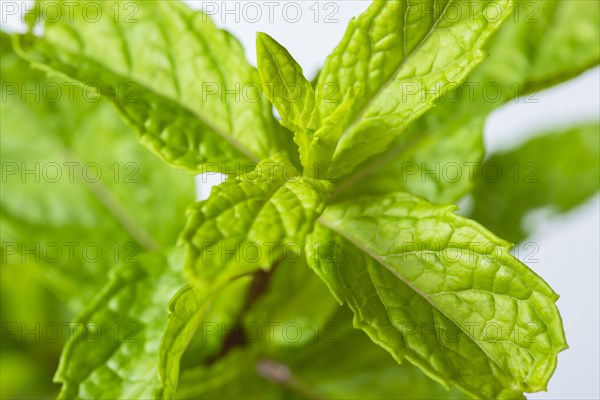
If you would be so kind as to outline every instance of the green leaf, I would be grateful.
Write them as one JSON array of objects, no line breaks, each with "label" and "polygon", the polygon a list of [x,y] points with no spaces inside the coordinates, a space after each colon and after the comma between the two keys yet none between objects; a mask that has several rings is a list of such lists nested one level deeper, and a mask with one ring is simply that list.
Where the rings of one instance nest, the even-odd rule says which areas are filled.
[{"label": "green leaf", "polygon": [[320,325],[318,333],[312,343],[307,343],[302,349],[273,349],[268,356],[280,364],[285,365],[291,370],[295,379],[319,394],[319,398],[344,399],[357,398],[395,399],[464,399],[464,395],[457,390],[448,390],[430,379],[415,367],[409,364],[398,365],[384,350],[374,345],[364,333],[353,328],[351,322],[352,316],[350,311],[342,307],[327,324]]},{"label": "green leaf", "polygon": [[[345,176],[357,165],[371,156],[385,151],[393,140],[401,134],[416,119],[432,107],[434,100],[443,93],[448,85],[462,82],[468,74],[484,57],[481,47],[509,14],[511,1],[485,1],[476,3],[450,0],[435,2],[425,0],[416,2],[396,1],[374,1],[367,11],[351,22],[345,35],[340,44],[328,58],[319,76],[317,87],[317,99],[328,85],[333,86],[342,96],[353,89],[357,96],[342,125],[341,133],[332,140],[326,140],[330,156],[320,162],[332,161],[339,166],[339,176]],[[339,102],[319,102],[319,115],[331,115],[339,105]],[[493,3],[499,14],[493,20],[487,14],[487,8]]]},{"label": "green leaf", "polygon": [[180,382],[180,386],[174,399],[186,400],[191,399],[213,399],[248,400],[253,399],[257,400],[268,399],[302,399],[307,397],[300,396],[287,388],[276,386],[257,374],[257,366],[261,358],[254,349],[234,349],[225,357],[210,365],[202,365],[183,371]]},{"label": "green leaf", "polygon": [[509,253],[510,245],[476,223],[455,215],[453,206],[438,207],[407,194],[398,193],[379,198],[367,197],[328,208],[307,241],[307,257],[311,266],[326,283],[340,302],[346,302],[355,314],[354,325],[368,333],[372,340],[390,352],[399,363],[405,358],[442,383],[456,385],[465,392],[482,398],[521,397],[523,392],[543,391],[556,365],[557,354],[566,347],[560,316],[554,303],[558,297],[544,281]]},{"label": "green leaf", "polygon": [[472,195],[474,203],[470,217],[478,221],[503,236],[514,242],[520,242],[530,233],[524,223],[524,218],[528,213],[547,206],[556,212],[565,212],[575,207],[600,190],[600,145],[598,141],[600,126],[596,124],[589,124],[545,135],[533,139],[516,149],[501,153],[493,154],[482,166],[477,174]]},{"label": "green leaf", "polygon": [[2,356],[0,360],[0,398],[55,398],[58,386],[52,383],[52,376],[56,368],[62,347],[68,338],[61,329],[67,329],[66,321],[70,321],[64,310],[63,303],[38,281],[35,270],[27,267],[13,268],[3,264],[0,270],[0,324],[2,328]]},{"label": "green leaf", "polygon": [[[286,259],[272,271],[272,276],[269,282],[269,289],[255,303],[252,308],[245,313],[243,322],[245,327],[252,333],[257,330],[261,333],[257,338],[251,337],[251,342],[268,347],[279,346],[298,348],[315,339],[315,334],[326,325],[339,306],[332,297],[328,289],[324,284],[311,270],[304,259],[305,255],[301,254],[293,260],[290,256]],[[286,302],[281,301],[282,293],[286,293]]]},{"label": "green leaf", "polygon": [[274,105],[281,117],[281,124],[295,133],[295,140],[299,147],[303,165],[307,166],[309,154],[308,153],[313,133],[319,128],[319,117],[315,94],[312,84],[306,79],[300,66],[292,57],[286,49],[265,33],[257,33],[257,48],[258,68],[264,89],[269,99]]},{"label": "green leaf", "polygon": [[[192,354],[196,362],[203,361],[203,353],[216,353],[222,348],[224,343],[217,337],[203,333],[200,337],[200,349],[196,348],[188,349],[201,323],[219,321],[220,324],[233,323],[232,314],[223,311],[228,307],[233,308],[235,313],[244,306],[238,300],[242,291],[247,290],[249,281],[246,277],[236,278],[224,285],[207,290],[187,285],[180,290],[171,300],[169,304],[169,315],[159,349],[159,363],[158,370],[161,378],[161,382],[154,392],[154,398],[161,399],[171,399],[175,396],[180,374],[180,364],[185,351],[197,351]],[[230,303],[234,303],[233,307]]]},{"label": "green leaf", "polygon": [[2,62],[0,79],[3,89],[3,100],[0,105],[1,125],[2,191],[0,195],[1,235],[3,243],[3,261],[7,268],[18,270],[28,268],[77,313],[106,279],[106,273],[115,263],[135,261],[141,251],[174,244],[184,222],[184,210],[194,199],[193,178],[164,165],[138,144],[134,137],[126,134],[127,128],[107,105],[72,84],[65,84],[29,67],[28,63],[18,58],[12,48],[10,38],[2,32]]},{"label": "green leaf", "polygon": [[313,328],[310,332],[314,339],[298,347],[281,348],[279,343],[267,348],[254,344],[234,350],[212,365],[201,365],[183,372],[176,399],[202,398],[257,399],[325,399],[373,398],[382,399],[463,399],[464,395],[456,390],[448,391],[428,378],[416,368],[410,365],[399,365],[383,350],[373,345],[365,334],[352,328],[347,310],[338,308],[338,312],[324,324]]},{"label": "green leaf", "polygon": [[160,382],[157,369],[160,338],[167,322],[167,312],[166,305],[176,292],[185,284],[176,258],[170,261],[163,253],[152,253],[140,258],[140,263],[122,266],[114,271],[109,282],[79,319],[73,338],[65,347],[55,379],[64,385],[58,398],[65,399],[83,398],[106,399],[131,398],[150,398],[154,387]]},{"label": "green leaf", "polygon": [[182,241],[186,249],[186,269],[194,281],[212,286],[236,276],[252,272],[260,268],[267,269],[284,257],[293,257],[302,251],[305,237],[324,208],[326,199],[330,189],[330,183],[297,176],[297,167],[282,161],[265,161],[257,165],[256,169],[237,182],[233,179],[215,187],[208,200],[197,203],[189,208],[187,225],[182,235]]},{"label": "green leaf", "polygon": [[[206,13],[193,11],[178,1],[169,1],[116,3],[85,1],[72,4],[65,0],[57,2],[57,7],[44,7],[42,2],[36,2],[29,19],[43,22],[44,35],[36,38],[32,33],[18,37],[20,47],[25,55],[36,64],[49,68],[84,84],[91,84],[113,103],[127,122],[135,128],[142,142],[167,162],[196,172],[204,169],[224,171],[239,163],[261,160],[277,152],[288,151],[290,157],[294,157],[293,142],[276,123],[268,100],[263,96],[257,71],[246,61],[241,44],[228,33],[216,28]],[[93,3],[99,18],[89,19],[85,9]],[[50,8],[57,8],[59,17],[42,14]]]},{"label": "green leaf", "polygon": [[532,0],[515,2],[513,13],[485,47],[490,56],[474,70],[467,80],[468,83],[438,99],[436,107],[411,126],[406,134],[396,140],[389,151],[366,162],[353,174],[343,181],[334,196],[336,202],[362,195],[376,195],[405,191],[424,197],[437,204],[455,203],[472,188],[474,174],[484,155],[482,135],[485,120],[491,111],[516,97],[525,96],[520,102],[535,102],[540,90],[573,77],[600,62],[600,26],[597,17],[600,12],[600,4],[595,1]]}]

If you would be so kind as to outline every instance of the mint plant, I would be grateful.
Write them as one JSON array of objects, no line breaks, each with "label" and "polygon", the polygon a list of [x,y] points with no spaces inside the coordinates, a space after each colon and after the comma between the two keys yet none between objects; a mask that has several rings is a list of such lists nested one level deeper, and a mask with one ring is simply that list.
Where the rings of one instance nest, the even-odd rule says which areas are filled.
[{"label": "mint plant", "polygon": [[[264,32],[257,35],[257,69],[250,65],[239,42],[212,22],[208,15],[176,1],[79,2],[37,0],[26,16],[29,32],[2,36],[2,122],[2,160],[17,166],[22,157],[42,157],[49,148],[67,160],[90,159],[100,153],[110,161],[137,161],[145,184],[128,194],[121,185],[81,181],[59,188],[2,179],[2,241],[83,240],[88,234],[108,247],[110,238],[129,240],[141,249],[134,261],[89,266],[84,260],[59,266],[41,261],[36,272],[78,316],[78,332],[93,323],[95,336],[77,335],[65,344],[54,380],[62,385],[58,398],[465,398],[523,398],[525,392],[544,391],[556,367],[558,353],[567,348],[554,290],[510,252],[511,243],[495,235],[480,222],[518,242],[525,237],[519,225],[526,211],[555,202],[568,210],[598,190],[597,123],[525,145],[522,151],[498,156],[503,166],[526,160],[534,152],[544,185],[512,197],[510,177],[494,183],[481,177],[483,121],[496,106],[575,76],[600,62],[598,1],[527,1],[537,10],[533,24],[515,11],[524,5],[510,0],[458,1],[374,1],[364,13],[351,21],[343,38],[325,62],[317,78],[311,81],[286,48]],[[19,101],[27,83],[78,82],[73,101]],[[229,175],[206,200],[193,203],[191,174],[210,172]],[[452,179],[421,180],[432,164],[476,166]],[[186,175],[162,166],[132,144],[128,129],[105,106],[110,102],[142,144],[170,166],[191,173]],[[474,83],[501,88],[498,100],[492,103],[481,89],[456,96]],[[457,214],[455,203],[472,191],[472,219]],[[565,153],[563,165],[586,164],[567,173],[541,162]],[[19,264],[18,248],[3,246],[7,266]],[[571,177],[583,177],[577,188],[567,182]],[[557,184],[564,196],[554,196],[552,182]],[[100,95],[106,103],[89,102]]]}]

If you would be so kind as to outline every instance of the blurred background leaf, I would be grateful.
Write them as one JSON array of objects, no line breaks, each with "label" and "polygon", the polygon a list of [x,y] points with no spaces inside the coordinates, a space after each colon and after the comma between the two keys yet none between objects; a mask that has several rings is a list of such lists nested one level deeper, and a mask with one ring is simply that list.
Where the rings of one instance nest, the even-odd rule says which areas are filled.
[{"label": "blurred background leaf", "polygon": [[[0,197],[2,256],[1,278],[2,344],[2,398],[55,395],[59,386],[51,384],[52,375],[57,366],[59,350],[68,335],[68,325],[106,281],[113,266],[122,262],[135,262],[142,251],[174,244],[183,225],[185,208],[194,201],[193,177],[171,169],[139,144],[111,107],[93,93],[48,77],[45,73],[34,69],[15,55],[8,34],[1,33],[2,62],[0,76],[2,86],[1,125],[2,190]],[[50,343],[43,330],[50,322],[61,326],[62,338],[55,343]],[[24,335],[24,329],[35,329],[35,322],[40,322],[39,340],[33,335]],[[18,332],[4,336],[6,326],[17,323]]]},{"label": "blurred background leaf", "polygon": [[475,184],[472,192],[473,208],[469,215],[500,236],[514,243],[522,242],[534,227],[526,225],[526,218],[531,212],[545,208],[557,213],[563,213],[576,207],[598,192],[600,188],[600,124],[588,124],[556,132],[551,132],[533,139],[519,147],[510,151],[492,154],[481,166],[475,175]]}]

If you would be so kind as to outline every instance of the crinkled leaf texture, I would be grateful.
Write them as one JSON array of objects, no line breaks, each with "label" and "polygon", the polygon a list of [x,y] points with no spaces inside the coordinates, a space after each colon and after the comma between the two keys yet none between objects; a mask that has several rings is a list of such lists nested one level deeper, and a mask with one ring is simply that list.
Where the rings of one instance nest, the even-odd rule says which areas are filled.
[{"label": "crinkled leaf texture", "polygon": [[323,210],[331,185],[325,181],[320,181],[294,175],[296,170],[287,168],[290,164],[280,161],[264,161],[251,173],[242,177],[239,181],[233,179],[215,187],[208,200],[199,202],[189,208],[187,225],[182,235],[182,241],[186,249],[186,269],[194,282],[215,285],[234,276],[245,274],[261,268],[268,269],[283,257],[302,252],[305,237]]},{"label": "crinkled leaf texture", "polygon": [[543,390],[555,368],[558,353],[566,347],[560,316],[554,302],[559,298],[544,281],[509,253],[509,245],[476,223],[454,214],[452,206],[438,207],[407,194],[397,193],[380,198],[368,197],[332,206],[324,213],[307,241],[307,257],[311,266],[326,283],[339,301],[347,303],[354,313],[355,326],[367,332],[373,341],[386,349],[400,362],[405,358],[442,383],[456,385],[466,392],[482,398],[521,398],[522,393]]},{"label": "crinkled leaf texture", "polygon": [[600,12],[600,3],[594,0],[563,1],[555,0],[528,0],[515,2],[515,11],[484,47],[489,57],[474,69],[463,85],[438,99],[435,107],[412,125],[405,134],[398,138],[384,155],[373,157],[342,181],[333,196],[336,202],[362,195],[376,195],[405,191],[425,198],[437,204],[455,203],[473,187],[475,171],[484,157],[482,134],[486,117],[496,108],[521,95],[520,103],[530,103],[539,101],[538,91],[574,77],[600,62],[600,25],[597,17]]},{"label": "crinkled leaf texture", "polygon": [[120,399],[151,398],[153,389],[159,385],[158,364],[159,345],[167,320],[167,310],[166,305],[173,296],[185,283],[177,260],[171,260],[163,252],[147,253],[136,264],[124,264],[113,271],[109,282],[79,319],[73,338],[65,347],[55,379],[63,384],[59,399]]},{"label": "crinkled leaf texture", "polygon": [[[180,375],[182,357],[196,334],[201,323],[219,321],[220,324],[233,323],[231,316],[225,309],[230,308],[237,314],[244,304],[238,300],[248,288],[249,276],[239,276],[232,278],[221,286],[208,289],[190,285],[183,287],[171,300],[169,304],[169,315],[159,349],[158,370],[160,377],[160,383],[154,392],[154,399],[171,399],[175,396]],[[221,335],[211,336],[211,341],[205,333],[200,335],[200,348],[189,349],[197,351],[191,355],[196,363],[207,361],[205,355],[218,353],[224,345]]]},{"label": "crinkled leaf texture", "polygon": [[[18,37],[18,43],[24,55],[34,62],[97,89],[114,104],[126,121],[136,129],[142,142],[170,164],[196,172],[204,170],[230,171],[250,161],[257,162],[277,152],[288,152],[289,157],[295,157],[291,135],[287,135],[275,121],[268,99],[263,95],[257,71],[246,61],[241,44],[227,32],[216,28],[208,16],[202,12],[192,10],[179,1],[137,1],[118,3],[83,1],[71,4],[67,0],[55,2],[59,17],[42,15],[48,8],[37,2],[29,16],[29,21],[43,21],[44,34],[39,38],[31,33]],[[99,19],[86,18],[86,8],[91,3],[98,9]],[[132,8],[136,10],[135,21],[127,21]]]},{"label": "crinkled leaf texture", "polygon": [[[342,41],[328,58],[319,76],[316,89],[316,98],[321,98],[328,87],[334,87],[338,94],[337,101],[321,101],[317,103],[319,115],[328,116],[344,105],[343,98],[353,91],[354,97],[348,110],[337,124],[335,135],[326,129],[315,132],[311,145],[311,152],[316,151],[322,156],[319,162],[331,161],[338,167],[337,176],[344,176],[372,155],[385,151],[393,140],[405,131],[412,122],[432,107],[435,100],[451,86],[461,83],[469,73],[484,57],[481,47],[510,13],[511,0],[474,2],[449,0],[437,1],[422,0],[414,2],[400,1],[374,1],[365,13],[351,21]],[[492,2],[498,13],[495,19],[488,18],[486,11]]]}]

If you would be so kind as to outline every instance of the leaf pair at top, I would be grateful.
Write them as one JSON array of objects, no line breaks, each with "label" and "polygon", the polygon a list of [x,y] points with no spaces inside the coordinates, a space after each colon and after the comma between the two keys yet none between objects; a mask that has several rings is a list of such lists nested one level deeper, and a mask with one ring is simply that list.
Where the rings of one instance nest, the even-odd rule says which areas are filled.
[{"label": "leaf pair at top", "polygon": [[[437,138],[429,129],[448,126],[453,151],[480,154],[480,148],[461,149],[461,136],[477,142],[484,117],[468,113],[462,102],[460,123],[467,120],[469,129],[455,131],[451,111],[421,117],[447,89],[461,83],[483,58],[483,44],[510,14],[512,1],[376,1],[359,17],[351,21],[345,36],[326,62],[314,87],[303,75],[300,67],[283,47],[263,33],[258,36],[258,71],[248,64],[236,39],[216,28],[205,13],[191,11],[179,2],[136,2],[138,23],[128,24],[114,16],[114,4],[101,2],[101,18],[91,24],[82,17],[80,3],[60,20],[46,23],[42,38],[30,33],[15,38],[23,54],[36,64],[95,87],[137,131],[141,141],[170,164],[196,172],[208,169],[239,176],[238,166],[256,166],[250,177],[236,177],[216,188],[209,199],[191,206],[181,239],[186,249],[186,270],[193,286],[183,288],[172,299],[169,318],[148,326],[147,337],[132,351],[125,345],[102,365],[109,350],[92,360],[68,346],[59,377],[68,396],[85,397],[95,382],[109,386],[114,372],[134,370],[124,353],[140,355],[139,347],[152,349],[152,357],[141,359],[153,371],[140,378],[139,394],[120,386],[91,394],[98,397],[148,395],[147,380],[160,389],[153,395],[170,399],[175,393],[181,356],[220,290],[259,271],[289,266],[287,257],[303,258],[327,285],[338,301],[347,303],[354,313],[354,324],[401,363],[405,358],[441,383],[456,386],[475,397],[521,397],[524,391],[543,391],[555,367],[557,353],[566,347],[554,292],[541,279],[509,253],[509,244],[474,222],[455,215],[451,206],[440,207],[404,192],[417,186],[387,185],[377,196],[359,197],[362,185],[351,188],[345,201],[330,202],[338,179],[354,180],[377,155],[398,144],[411,123],[418,150],[411,156],[447,154],[443,133]],[[157,307],[137,291],[148,282],[136,279],[114,292],[117,300],[103,299],[105,308],[124,305],[131,298],[145,318]],[[146,276],[169,280],[159,302],[164,302],[176,288],[166,270],[163,277],[154,264]],[[42,2],[37,2],[29,18],[44,18]],[[287,167],[300,158],[302,173],[289,174]],[[274,118],[267,97],[281,114],[281,127]],[[133,82],[135,90],[131,99],[121,89]],[[394,174],[394,167],[380,173]],[[578,69],[588,60],[578,60]],[[489,16],[491,6],[498,14]],[[333,88],[337,96],[325,93]],[[76,372],[90,372],[84,378]]]},{"label": "leaf pair at top", "polygon": [[[333,163],[336,168],[335,178],[346,176],[360,163],[385,150],[414,121],[433,106],[435,99],[444,93],[450,85],[459,85],[484,56],[481,46],[509,14],[510,1],[483,1],[469,9],[466,3],[450,1],[439,2],[375,1],[364,14],[351,22],[341,43],[327,59],[314,89],[303,75],[300,67],[283,47],[265,34],[260,34],[257,42],[259,71],[266,91],[282,117],[282,124],[294,132],[304,167],[310,168],[317,164]],[[485,11],[492,3],[500,9],[500,18],[490,20]],[[337,96],[334,101],[323,95],[327,88],[333,88]],[[457,7],[459,11],[459,18],[449,16]]]}]

